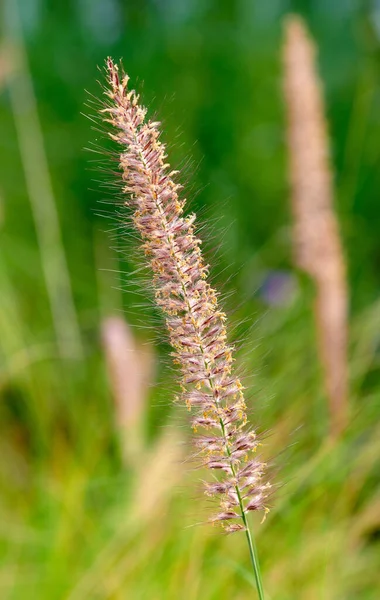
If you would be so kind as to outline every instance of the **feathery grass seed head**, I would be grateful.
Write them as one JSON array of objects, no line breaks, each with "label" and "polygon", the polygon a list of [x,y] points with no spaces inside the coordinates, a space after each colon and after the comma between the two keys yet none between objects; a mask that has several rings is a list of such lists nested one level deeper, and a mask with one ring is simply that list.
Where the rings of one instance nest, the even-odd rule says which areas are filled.
[{"label": "feathery grass seed head", "polygon": [[255,433],[247,428],[246,407],[241,382],[233,373],[233,348],[228,344],[225,325],[226,317],[219,307],[216,292],[207,281],[208,267],[203,260],[200,247],[201,243],[194,231],[195,215],[183,215],[185,201],[178,196],[180,185],[174,181],[175,171],[170,171],[164,144],[160,140],[159,123],[146,120],[146,109],[139,105],[137,93],[128,90],[128,76],[109,58],[107,62],[108,100],[104,109],[105,120],[113,126],[111,137],[121,145],[120,164],[127,204],[133,209],[132,221],[141,236],[144,251],[152,269],[156,303],[164,313],[172,347],[174,360],[180,367],[182,375],[181,384],[184,402],[193,415],[192,424],[194,432],[200,432],[195,443],[203,465],[215,473],[215,482],[204,484],[207,496],[220,497],[221,511],[211,520],[222,522],[228,532],[246,530],[246,512],[267,510],[265,505],[270,485],[263,480],[265,465],[253,456],[259,444]]},{"label": "feathery grass seed head", "polygon": [[349,412],[349,395],[347,359],[348,329],[347,319],[349,304],[345,257],[339,231],[339,224],[334,208],[333,172],[329,154],[329,140],[321,81],[318,75],[315,57],[315,47],[303,19],[297,16],[289,16],[285,22],[285,40],[283,52],[284,66],[284,88],[288,126],[287,136],[289,152],[289,167],[291,187],[291,202],[294,218],[294,232],[295,260],[299,267],[309,274],[316,284],[316,302],[315,309],[320,356],[324,370],[325,386],[330,405],[331,421],[331,433],[335,436],[340,434],[347,424]]}]

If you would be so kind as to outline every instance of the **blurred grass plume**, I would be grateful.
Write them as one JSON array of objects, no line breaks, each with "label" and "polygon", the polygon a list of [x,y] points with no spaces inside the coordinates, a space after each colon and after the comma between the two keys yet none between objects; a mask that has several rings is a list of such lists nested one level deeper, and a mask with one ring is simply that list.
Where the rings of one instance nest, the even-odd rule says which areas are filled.
[{"label": "blurred grass plume", "polygon": [[285,38],[283,51],[284,73],[284,87],[288,125],[287,131],[289,156],[291,191],[291,203],[294,221],[294,255],[297,265],[311,276],[316,286],[316,297],[315,310],[320,356],[324,371],[325,389],[329,401],[332,435],[338,435],[348,423],[348,367],[347,362],[348,318],[348,291],[346,279],[346,268],[338,224],[333,205],[333,179],[321,82],[317,74],[315,62],[315,48],[301,17],[291,16],[285,20]]},{"label": "blurred grass plume", "polygon": [[150,345],[139,345],[126,321],[121,317],[112,316],[104,319],[102,323],[102,341],[107,363],[108,377],[115,405],[116,426],[120,434],[123,455],[126,465],[132,466],[139,462],[144,446],[144,438],[143,425],[147,407],[147,397],[149,386],[152,382],[154,364],[153,351]]}]

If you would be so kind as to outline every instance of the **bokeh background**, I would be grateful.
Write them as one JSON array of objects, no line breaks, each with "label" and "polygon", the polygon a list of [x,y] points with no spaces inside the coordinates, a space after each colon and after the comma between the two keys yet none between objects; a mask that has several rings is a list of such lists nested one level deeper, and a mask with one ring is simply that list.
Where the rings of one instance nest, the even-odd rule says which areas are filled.
[{"label": "bokeh background", "polygon": [[[172,407],[174,379],[160,317],[140,300],[141,285],[130,236],[112,206],[115,164],[104,162],[98,147],[110,148],[92,118],[102,94],[99,69],[109,54],[122,61],[152,114],[160,116],[173,168],[180,168],[191,210],[199,212],[214,282],[224,292],[236,338],[245,337],[241,359],[247,376],[252,417],[265,434],[263,453],[274,461],[278,490],[265,524],[254,523],[268,599],[374,599],[379,597],[380,521],[379,459],[380,369],[380,3],[376,0],[66,0],[3,0],[1,7],[0,86],[0,449],[0,597],[6,599],[178,599],[255,598],[244,538],[221,536],[217,529],[201,525],[207,507],[198,486],[200,476],[187,464],[189,433],[182,410]],[[315,337],[312,282],[293,267],[282,73],[283,17],[291,11],[303,15],[319,48],[318,63],[324,86],[336,191],[335,204],[347,261],[350,295],[350,424],[342,439],[330,440],[327,405]],[[114,355],[125,358],[121,368],[114,364]],[[133,376],[143,370],[142,382]]]}]

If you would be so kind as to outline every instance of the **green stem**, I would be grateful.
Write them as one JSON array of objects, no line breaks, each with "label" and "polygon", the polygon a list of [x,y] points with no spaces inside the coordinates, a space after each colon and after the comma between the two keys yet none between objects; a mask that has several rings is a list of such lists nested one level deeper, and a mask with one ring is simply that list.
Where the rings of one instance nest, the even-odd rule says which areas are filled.
[{"label": "green stem", "polygon": [[254,572],[258,596],[260,600],[264,600],[264,593],[261,575],[260,565],[259,564],[256,546],[248,524],[246,516],[242,511],[242,519],[245,525],[246,529],[246,536],[249,548],[250,557]]},{"label": "green stem", "polygon": [[[235,488],[237,494],[241,516],[245,528],[251,561],[254,573],[256,584],[259,600],[264,600],[264,593],[258,556],[255,542],[250,530],[243,503],[239,487],[237,484]],[[225,438],[225,429],[223,421],[220,420],[221,428]],[[231,467],[234,477],[236,478],[235,467],[231,463]],[[230,456],[230,452],[227,444],[227,455]]]}]

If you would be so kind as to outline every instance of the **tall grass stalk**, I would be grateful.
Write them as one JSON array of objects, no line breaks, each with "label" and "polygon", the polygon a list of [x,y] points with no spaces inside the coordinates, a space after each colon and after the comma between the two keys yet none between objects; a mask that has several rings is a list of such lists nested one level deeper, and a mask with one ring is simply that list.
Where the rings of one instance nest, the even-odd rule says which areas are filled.
[{"label": "tall grass stalk", "polygon": [[17,0],[5,0],[3,11],[4,20],[7,26],[8,36],[6,40],[7,48],[17,67],[8,76],[10,99],[18,138],[19,146],[31,208],[35,225],[44,276],[52,314],[58,348],[62,356],[79,358],[83,356],[83,350],[81,336],[71,289],[71,281],[60,231],[59,218],[52,187],[32,81],[25,49],[21,22]]},{"label": "tall grass stalk", "polygon": [[194,229],[195,215],[183,216],[186,201],[178,197],[180,185],[174,182],[175,173],[166,162],[166,148],[160,141],[159,123],[146,120],[146,109],[140,106],[136,93],[128,88],[128,76],[111,59],[107,60],[107,75],[106,104],[102,112],[105,121],[113,126],[110,137],[121,145],[119,160],[126,203],[132,210],[132,223],[140,235],[143,249],[153,273],[153,286],[156,302],[164,314],[175,361],[181,371],[181,398],[191,413],[194,433],[201,432],[194,440],[196,451],[193,458],[203,467],[210,469],[213,475],[212,481],[204,483],[205,495],[219,500],[219,511],[209,519],[213,523],[220,523],[227,533],[245,532],[259,597],[262,600],[264,595],[257,553],[248,521],[248,513],[259,511],[268,512],[266,502],[271,485],[263,478],[267,467],[256,453],[259,443],[255,431],[247,424],[246,409],[242,384],[233,371],[233,348],[228,343],[225,325],[226,317],[219,307],[217,294],[208,282],[208,266],[204,264],[200,244]]}]

